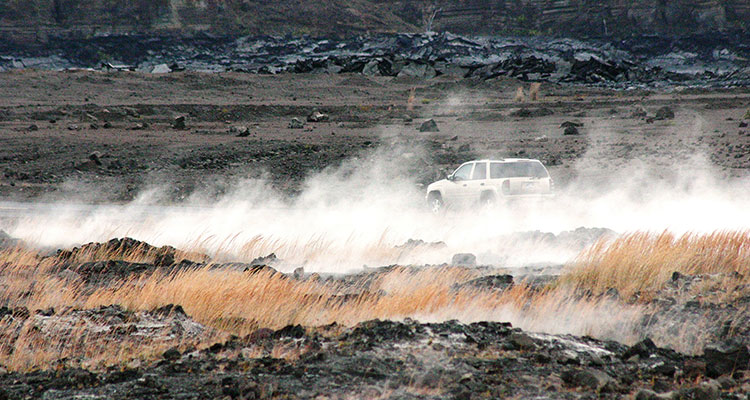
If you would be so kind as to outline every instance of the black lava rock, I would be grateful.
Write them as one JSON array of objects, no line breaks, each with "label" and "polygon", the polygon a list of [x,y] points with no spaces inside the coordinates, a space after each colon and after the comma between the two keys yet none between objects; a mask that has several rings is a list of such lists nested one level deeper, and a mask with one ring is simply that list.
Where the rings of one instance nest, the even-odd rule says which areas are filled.
[{"label": "black lava rock", "polygon": [[726,341],[711,343],[704,347],[704,357],[706,364],[706,375],[713,378],[738,370],[747,370],[750,363],[750,353],[746,345],[735,339],[731,339]]},{"label": "black lava rock", "polygon": [[422,123],[418,129],[421,132],[439,132],[439,130],[437,124],[434,120],[435,119],[429,119]]}]

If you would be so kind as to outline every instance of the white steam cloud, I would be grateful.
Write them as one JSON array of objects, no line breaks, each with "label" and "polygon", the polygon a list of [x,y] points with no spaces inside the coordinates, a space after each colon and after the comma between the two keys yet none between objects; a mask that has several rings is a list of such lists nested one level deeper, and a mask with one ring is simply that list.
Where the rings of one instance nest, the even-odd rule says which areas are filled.
[{"label": "white steam cloud", "polygon": [[[436,264],[449,262],[454,253],[464,252],[477,254],[478,263],[510,268],[531,264],[561,264],[574,257],[581,248],[524,239],[513,232],[539,231],[557,233],[582,227],[600,227],[622,232],[639,230],[683,232],[746,229],[750,216],[750,182],[746,179],[720,179],[715,168],[698,156],[664,166],[632,161],[625,167],[610,167],[600,148],[591,147],[588,155],[573,165],[578,177],[559,192],[556,198],[543,204],[520,205],[492,210],[458,210],[435,216],[425,206],[423,191],[406,172],[419,160],[430,156],[424,148],[384,147],[361,159],[350,159],[341,166],[323,171],[307,179],[300,196],[291,200],[275,192],[264,180],[246,180],[235,182],[233,190],[212,204],[207,204],[200,193],[180,204],[167,206],[155,200],[161,197],[157,188],[146,191],[136,200],[126,205],[86,206],[73,202],[28,205],[25,214],[0,227],[13,236],[43,247],[64,247],[128,236],[154,244],[206,251],[217,260],[247,261],[274,253],[285,262],[278,267],[285,271],[304,265],[306,271],[339,273],[388,264]],[[411,239],[428,243],[406,248],[400,246]],[[428,245],[440,241],[445,245]]]}]

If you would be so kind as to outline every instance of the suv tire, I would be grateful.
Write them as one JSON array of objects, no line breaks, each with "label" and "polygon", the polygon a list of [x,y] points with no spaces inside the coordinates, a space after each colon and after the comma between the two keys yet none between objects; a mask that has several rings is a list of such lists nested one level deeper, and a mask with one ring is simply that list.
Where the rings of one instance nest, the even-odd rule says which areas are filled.
[{"label": "suv tire", "polygon": [[428,205],[431,211],[435,214],[440,213],[444,208],[444,203],[441,194],[438,192],[430,192],[428,196]]}]

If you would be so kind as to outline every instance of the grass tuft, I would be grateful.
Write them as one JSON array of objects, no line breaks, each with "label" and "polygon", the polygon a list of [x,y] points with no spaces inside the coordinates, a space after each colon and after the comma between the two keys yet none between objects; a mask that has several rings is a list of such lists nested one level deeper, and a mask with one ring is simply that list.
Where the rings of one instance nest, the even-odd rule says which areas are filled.
[{"label": "grass tuft", "polygon": [[661,233],[636,232],[624,235],[610,241],[604,240],[598,242],[580,254],[561,279],[561,283],[572,285],[578,289],[589,290],[596,294],[601,294],[611,288],[617,289],[621,295],[628,297],[638,293],[642,299],[649,299],[668,282],[675,271],[684,275],[714,274],[739,274],[746,284],[750,276],[750,231],[719,231],[708,234],[688,233],[678,236],[665,230]]}]

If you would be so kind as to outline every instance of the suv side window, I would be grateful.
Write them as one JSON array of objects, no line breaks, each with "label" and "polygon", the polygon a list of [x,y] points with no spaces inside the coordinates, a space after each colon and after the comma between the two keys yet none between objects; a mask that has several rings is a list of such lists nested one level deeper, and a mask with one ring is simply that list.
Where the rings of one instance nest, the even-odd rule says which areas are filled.
[{"label": "suv side window", "polygon": [[486,164],[488,163],[482,162],[480,163],[476,163],[475,166],[472,177],[472,180],[483,180],[487,178],[487,169]]},{"label": "suv side window", "polygon": [[453,176],[455,180],[468,180],[470,177],[471,172],[473,164],[469,163],[464,165],[460,167],[454,172]]},{"label": "suv side window", "polygon": [[507,166],[507,164],[503,163],[494,162],[490,164],[490,179],[497,179],[509,177],[509,172]]}]

